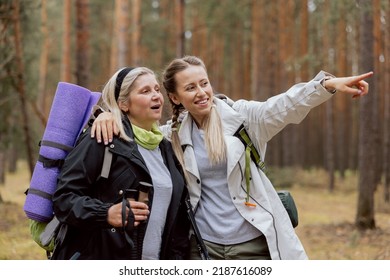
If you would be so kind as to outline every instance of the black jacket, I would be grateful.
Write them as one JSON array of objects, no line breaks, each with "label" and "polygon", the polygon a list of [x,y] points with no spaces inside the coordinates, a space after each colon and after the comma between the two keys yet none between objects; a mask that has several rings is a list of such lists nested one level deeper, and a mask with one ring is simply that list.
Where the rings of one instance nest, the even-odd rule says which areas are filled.
[{"label": "black jacket", "polygon": [[[58,179],[58,186],[53,198],[55,215],[62,224],[62,229],[66,229],[65,239],[56,247],[51,259],[69,259],[73,257],[80,259],[141,259],[142,243],[147,225],[147,221],[132,229],[114,228],[107,222],[108,209],[112,205],[123,200],[123,194],[126,189],[137,189],[140,181],[152,182],[149,172],[135,142],[128,142],[116,137],[109,146],[113,158],[108,179],[100,178],[105,146],[90,137],[90,128],[80,138],[76,146],[67,157]],[[175,157],[170,143],[164,139],[159,145],[166,165],[170,172],[173,185],[173,190],[162,239],[160,259],[188,259],[189,243],[188,237],[190,225],[187,215],[184,201],[187,191],[180,167]],[[126,134],[133,137],[130,123],[126,117],[123,121]],[[149,193],[149,209],[153,212],[153,187]],[[126,241],[125,230],[134,242],[133,247]]]}]

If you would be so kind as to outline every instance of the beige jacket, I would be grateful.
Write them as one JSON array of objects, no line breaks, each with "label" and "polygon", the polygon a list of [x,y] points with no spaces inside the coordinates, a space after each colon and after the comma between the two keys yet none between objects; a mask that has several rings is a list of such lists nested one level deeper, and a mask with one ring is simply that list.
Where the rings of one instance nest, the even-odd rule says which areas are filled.
[{"label": "beige jacket", "polygon": [[[287,125],[301,122],[311,109],[334,96],[321,86],[320,82],[328,73],[321,71],[311,82],[294,85],[286,92],[272,97],[264,102],[240,100],[234,102],[228,99],[228,103],[215,97],[215,105],[222,119],[224,135],[227,146],[227,162],[228,186],[232,202],[244,218],[263,233],[267,240],[272,259],[283,260],[304,259],[308,258],[303,247],[292,226],[288,216],[272,184],[265,174],[251,161],[251,173],[250,202],[256,204],[256,207],[249,207],[244,204],[246,195],[245,171],[245,148],[239,139],[233,135],[243,122],[251,139],[264,161],[265,157],[267,142]],[[184,153],[185,166],[190,175],[188,186],[192,205],[196,210],[201,194],[201,182],[192,144],[191,134],[192,118],[188,113],[183,119],[179,133],[181,144],[186,146]],[[170,128],[166,125],[161,128],[169,138]]]}]

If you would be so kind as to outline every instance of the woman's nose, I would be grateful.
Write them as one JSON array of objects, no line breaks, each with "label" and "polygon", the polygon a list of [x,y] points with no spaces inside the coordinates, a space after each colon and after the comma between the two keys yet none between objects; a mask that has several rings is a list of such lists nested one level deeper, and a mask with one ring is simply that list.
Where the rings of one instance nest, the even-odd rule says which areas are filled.
[{"label": "woman's nose", "polygon": [[206,93],[206,91],[200,86],[198,86],[197,89],[197,95],[205,95]]},{"label": "woman's nose", "polygon": [[155,99],[159,99],[161,94],[161,92],[155,91],[152,92],[152,97],[150,98]]}]

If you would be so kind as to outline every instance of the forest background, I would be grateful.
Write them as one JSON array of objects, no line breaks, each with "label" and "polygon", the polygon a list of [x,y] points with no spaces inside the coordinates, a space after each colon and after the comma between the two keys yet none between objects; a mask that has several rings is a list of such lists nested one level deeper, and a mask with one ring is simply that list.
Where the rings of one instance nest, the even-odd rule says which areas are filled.
[{"label": "forest background", "polygon": [[[318,204],[335,202],[349,206],[348,224],[342,227],[352,239],[368,230],[377,237],[368,240],[381,240],[381,252],[367,258],[390,259],[389,242],[390,218],[381,214],[389,214],[390,189],[390,2],[386,0],[239,0],[50,0],[0,0],[0,162],[0,204],[3,217],[7,211],[3,207],[14,207],[13,203],[23,205],[24,195],[20,196],[22,191],[7,184],[7,178],[23,178],[27,187],[38,156],[38,143],[42,136],[50,111],[51,104],[59,81],[74,83],[94,91],[100,91],[110,76],[120,67],[141,65],[149,67],[159,74],[171,59],[188,54],[197,55],[205,61],[214,89],[234,99],[242,98],[263,101],[272,96],[285,91],[293,84],[310,80],[322,69],[339,77],[374,71],[374,77],[369,79],[370,92],[367,97],[359,99],[338,95],[312,111],[301,124],[289,126],[270,141],[265,159],[271,178],[277,187],[294,189],[302,196],[309,193]],[[307,200],[298,197],[299,210],[310,211]],[[304,219],[299,230],[313,235],[313,229],[306,228]],[[171,113],[166,105],[163,121],[168,119]],[[331,195],[328,202],[322,190]],[[333,195],[342,194],[339,202]],[[332,255],[323,255],[318,258],[335,257]],[[336,229],[320,228],[327,231]]]}]

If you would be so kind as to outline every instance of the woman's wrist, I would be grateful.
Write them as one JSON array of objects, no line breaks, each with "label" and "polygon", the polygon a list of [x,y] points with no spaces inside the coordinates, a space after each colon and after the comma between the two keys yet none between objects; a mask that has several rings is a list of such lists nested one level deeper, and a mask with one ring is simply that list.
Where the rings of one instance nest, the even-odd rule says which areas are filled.
[{"label": "woman's wrist", "polygon": [[336,88],[330,87],[326,85],[327,81],[333,78],[329,76],[325,76],[327,77],[323,78],[321,82],[320,82],[323,87],[330,93],[332,94],[336,93],[337,89],[336,91]]}]

